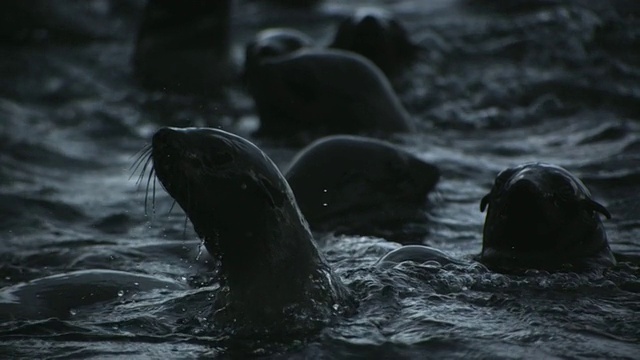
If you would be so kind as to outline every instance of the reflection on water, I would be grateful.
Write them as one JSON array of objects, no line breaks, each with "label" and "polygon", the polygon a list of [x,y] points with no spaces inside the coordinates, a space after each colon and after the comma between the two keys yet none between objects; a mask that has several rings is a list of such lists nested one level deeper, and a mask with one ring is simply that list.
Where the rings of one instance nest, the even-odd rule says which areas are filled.
[{"label": "reflection on water", "polygon": [[[279,344],[258,343],[252,350],[257,354],[283,352],[282,357],[465,357],[637,357],[640,334],[640,267],[639,174],[640,164],[640,70],[638,6],[629,1],[516,1],[506,8],[498,1],[406,1],[376,1],[398,17],[421,49],[416,60],[391,79],[402,102],[418,123],[419,133],[401,137],[397,144],[440,168],[443,174],[434,194],[427,222],[406,225],[423,229],[425,243],[466,261],[470,264],[404,263],[389,269],[374,269],[373,264],[396,245],[380,239],[349,236],[317,238],[333,267],[358,297],[360,305],[355,315],[337,319],[315,337]],[[82,307],[65,309],[66,319],[5,320],[0,325],[0,353],[29,358],[70,357],[188,357],[215,356],[235,349],[207,319],[216,291],[215,266],[205,254],[199,255],[199,242],[182,212],[158,186],[154,205],[144,209],[144,182],[138,190],[128,168],[155,129],[162,125],[217,125],[250,137],[237,122],[255,118],[251,100],[237,81],[210,99],[142,89],[133,75],[131,59],[142,3],[138,1],[97,1],[70,3],[43,14],[21,9],[50,25],[8,40],[0,48],[0,212],[0,283],[6,287],[47,276],[91,269],[127,271],[190,286],[153,292],[114,288],[114,302],[86,301]],[[520,276],[497,274],[470,260],[480,251],[483,217],[478,204],[501,169],[533,160],[559,164],[579,176],[614,217],[603,223],[620,264],[614,268],[581,274],[532,271]],[[286,9],[255,0],[235,3],[231,23],[231,56],[239,70],[244,42],[265,26],[292,26],[301,30],[327,45],[339,20],[364,2],[327,1],[312,9]],[[283,169],[297,150],[253,138]],[[46,298],[45,288],[30,288]],[[0,297],[6,303],[7,287]],[[82,292],[68,292],[70,298]]]}]

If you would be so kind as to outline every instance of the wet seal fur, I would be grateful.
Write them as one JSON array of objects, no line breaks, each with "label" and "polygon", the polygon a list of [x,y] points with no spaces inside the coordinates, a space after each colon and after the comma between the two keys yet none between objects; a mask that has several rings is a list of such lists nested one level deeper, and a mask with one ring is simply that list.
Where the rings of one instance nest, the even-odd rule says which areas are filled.
[{"label": "wet seal fur", "polygon": [[200,128],[162,128],[153,135],[151,155],[153,170],[164,188],[184,210],[209,253],[220,261],[221,284],[226,291],[218,302],[217,318],[245,325],[245,329],[268,328],[286,332],[291,324],[297,324],[302,313],[305,319],[327,318],[350,301],[348,291],[331,269],[317,248],[287,182],[272,161],[257,147],[245,139],[218,129]]},{"label": "wet seal fur", "polygon": [[[439,169],[408,152],[385,141],[358,136],[336,135],[317,140],[299,152],[291,163],[285,175],[295,195],[299,207],[313,230],[338,233],[389,237],[384,228],[398,228],[413,220],[420,222],[426,219],[427,196],[434,188],[440,177]],[[401,241],[396,235],[392,240],[400,242],[411,242]],[[413,242],[421,242],[421,239],[413,239]]]},{"label": "wet seal fur", "polygon": [[53,275],[32,280],[28,282],[17,284],[0,289],[0,321],[35,319],[45,319],[49,318],[66,319],[71,317],[74,310],[93,305],[111,303],[116,300],[121,301],[142,292],[157,291],[172,291],[188,289],[186,284],[156,276],[103,269],[91,269]]},{"label": "wet seal fur", "polygon": [[369,60],[355,53],[330,49],[302,49],[283,56],[269,57],[259,62],[246,80],[260,118],[260,127],[256,135],[289,140],[293,136],[319,136],[342,133],[347,134],[364,134],[381,137],[387,137],[395,133],[406,133],[415,131],[415,125],[395,93],[384,74]]},{"label": "wet seal fur", "polygon": [[406,29],[395,19],[391,13],[379,8],[366,7],[359,9],[352,15],[342,21],[339,25],[330,47],[356,52],[368,58],[374,63],[386,74],[391,74],[401,69],[406,64],[416,57],[420,47],[411,42]]},{"label": "wet seal fur", "polygon": [[480,211],[487,210],[483,234],[483,245],[480,261],[492,269],[507,270],[534,268],[548,270],[568,269],[573,270],[587,269],[596,266],[614,266],[616,262],[608,243],[607,236],[600,218],[601,214],[610,219],[610,214],[605,207],[593,200],[587,187],[575,176],[559,166],[541,163],[530,163],[504,170],[496,177],[492,190],[481,200]]}]

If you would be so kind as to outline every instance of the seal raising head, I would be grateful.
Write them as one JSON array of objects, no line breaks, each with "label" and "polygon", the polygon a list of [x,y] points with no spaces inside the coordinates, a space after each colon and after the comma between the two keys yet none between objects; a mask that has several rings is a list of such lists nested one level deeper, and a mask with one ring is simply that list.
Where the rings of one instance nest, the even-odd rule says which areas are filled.
[{"label": "seal raising head", "polygon": [[498,175],[490,192],[482,199],[480,207],[481,212],[488,208],[483,233],[483,248],[479,259],[489,267],[506,270],[532,268],[551,270],[566,268],[582,269],[593,265],[612,266],[616,263],[609,246],[604,228],[600,219],[600,213],[610,219],[610,215],[605,207],[593,200],[587,187],[576,177],[566,170],[558,166],[540,163],[531,163],[504,170]]},{"label": "seal raising head", "polygon": [[287,315],[297,316],[300,311],[315,316],[330,315],[336,306],[347,298],[347,291],[317,249],[307,225],[297,206],[289,186],[273,162],[257,147],[245,139],[218,129],[200,128],[162,128],[153,135],[151,156],[155,174],[166,190],[184,210],[209,253],[218,258],[221,265],[221,283],[228,291],[225,306],[231,310],[234,318],[252,326],[266,326],[270,328],[287,320]]}]

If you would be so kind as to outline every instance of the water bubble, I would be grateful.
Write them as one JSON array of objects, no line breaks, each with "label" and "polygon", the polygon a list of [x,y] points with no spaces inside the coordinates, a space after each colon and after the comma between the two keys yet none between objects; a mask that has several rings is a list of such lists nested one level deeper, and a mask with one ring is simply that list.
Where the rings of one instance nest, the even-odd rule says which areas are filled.
[{"label": "water bubble", "polygon": [[323,203],[322,205],[323,207],[327,207],[329,205],[327,203]]},{"label": "water bubble", "polygon": [[134,286],[139,286],[139,283],[138,282],[134,282]]},{"label": "water bubble", "polygon": [[246,190],[247,188],[247,187],[246,183],[242,183],[240,186],[240,187],[242,190]]},{"label": "water bubble", "polygon": [[323,189],[323,192],[326,193],[329,191],[327,189]]},{"label": "water bubble", "polygon": [[119,290],[117,293],[118,297],[122,297],[124,295],[124,291],[123,290]]},{"label": "water bubble", "polygon": [[73,309],[70,309],[69,312],[71,316],[75,316],[77,313],[77,311]]}]

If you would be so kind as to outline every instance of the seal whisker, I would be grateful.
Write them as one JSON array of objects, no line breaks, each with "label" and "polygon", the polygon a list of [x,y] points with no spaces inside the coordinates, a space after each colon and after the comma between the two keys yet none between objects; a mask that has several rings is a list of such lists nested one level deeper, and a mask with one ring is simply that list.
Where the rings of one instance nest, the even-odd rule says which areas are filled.
[{"label": "seal whisker", "polygon": [[[154,174],[154,170],[153,165],[148,175],[147,180],[145,195],[144,207],[145,209],[145,215],[147,215],[149,189],[151,180],[152,179]],[[152,210],[152,214],[155,214],[155,201],[153,200]],[[154,187],[152,196],[153,195],[155,198],[155,180],[154,182]],[[146,169],[146,164],[145,167]]]},{"label": "seal whisker", "polygon": [[183,240],[186,240],[186,231],[188,219],[188,217],[185,213],[184,221],[183,232]]},{"label": "seal whisker", "polygon": [[174,199],[169,209],[168,214],[172,214],[171,213],[176,203],[176,200]]},{"label": "seal whisker", "polygon": [[138,157],[143,153],[148,151],[152,149],[152,145],[153,144],[149,143],[147,144],[146,144],[139,150],[130,156],[130,160],[131,159],[135,157]]},{"label": "seal whisker", "polygon": [[143,180],[148,167],[152,160],[152,156],[150,153],[142,168],[142,170],[136,183],[136,187],[137,185],[138,187]]},{"label": "seal whisker", "polygon": [[156,188],[156,182],[155,169],[156,168],[152,167],[149,175],[153,177],[153,185],[152,202],[152,206],[153,212],[155,215],[155,206]]},{"label": "seal whisker", "polygon": [[129,179],[131,179],[136,172],[137,172],[141,165],[145,162],[144,159],[150,157],[152,149],[150,145],[147,146],[137,153],[137,159],[133,162],[129,168],[131,172]]}]

